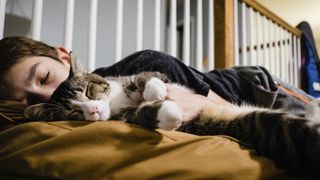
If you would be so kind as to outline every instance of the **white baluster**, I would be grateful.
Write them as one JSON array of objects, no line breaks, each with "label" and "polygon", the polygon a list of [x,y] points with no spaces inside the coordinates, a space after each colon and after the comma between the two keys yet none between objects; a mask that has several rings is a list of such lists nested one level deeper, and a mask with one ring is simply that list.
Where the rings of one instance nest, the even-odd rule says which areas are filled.
[{"label": "white baluster", "polygon": [[249,22],[250,28],[250,51],[249,49],[250,55],[250,65],[257,65],[256,58],[256,52],[254,48],[254,46],[256,43],[256,27],[255,29],[256,25],[255,16],[254,11],[252,7],[250,7],[249,10],[249,14],[250,24]]},{"label": "white baluster", "polygon": [[239,66],[240,65],[239,60],[239,30],[238,26],[239,28],[238,15],[238,0],[234,0],[234,62],[235,66]]},{"label": "white baluster", "polygon": [[297,53],[297,39],[296,35],[293,35],[293,64],[294,68],[293,66],[294,72],[294,86],[297,87],[298,87],[298,75],[299,73],[298,64],[297,60],[298,62]]},{"label": "white baluster", "polygon": [[0,39],[2,39],[4,34],[4,30],[5,16],[6,4],[6,0],[0,0]]},{"label": "white baluster", "polygon": [[286,70],[287,68],[285,75],[286,73],[286,76],[285,81],[289,83],[290,83],[290,66],[289,62],[290,64],[289,58],[290,60],[289,51],[288,38],[288,34],[289,34],[287,30],[284,30],[284,34],[285,46],[284,44],[285,52],[285,64]]},{"label": "white baluster", "polygon": [[202,0],[198,0],[197,3],[197,33],[196,50],[196,69],[200,71],[202,71],[203,65],[203,39],[202,16]]},{"label": "white baluster", "polygon": [[283,30],[281,27],[280,32],[280,49],[281,59],[280,57],[281,64],[280,68],[281,72],[281,79],[284,81],[286,81],[286,72],[288,69],[288,67],[286,65],[286,60],[285,43],[284,44],[285,35],[284,28]]},{"label": "white baluster", "polygon": [[274,24],[275,40],[274,39],[275,43],[275,59],[276,73],[275,73],[278,78],[282,77],[281,76],[281,72],[280,68],[281,70],[280,55],[280,45],[277,43],[281,42],[280,37],[280,27],[276,24]]},{"label": "white baluster", "polygon": [[115,61],[119,61],[122,57],[122,45],[123,27],[123,0],[117,0],[117,13],[116,30],[116,34],[115,51]]},{"label": "white baluster", "polygon": [[138,51],[142,50],[143,38],[143,0],[138,0],[137,5],[137,23],[136,38],[137,36],[136,45],[136,50]]},{"label": "white baluster", "polygon": [[241,15],[242,25],[242,48],[241,46],[242,52],[242,65],[248,65],[247,52],[247,31],[246,14],[246,5],[243,1],[241,4],[242,11]]},{"label": "white baluster", "polygon": [[262,65],[263,59],[263,52],[261,47],[262,41],[262,37],[263,35],[262,30],[263,32],[262,25],[262,17],[259,12],[256,12],[256,21],[257,25],[256,30],[257,28],[257,35],[256,33],[257,37],[257,65]]},{"label": "white baluster", "polygon": [[269,33],[269,50],[270,54],[269,58],[270,64],[270,70],[272,75],[275,75],[276,73],[276,67],[275,50],[275,46],[272,44],[276,41],[275,40],[274,23],[271,21],[270,20],[268,25]]},{"label": "white baluster", "polygon": [[209,0],[208,4],[209,6],[208,11],[209,9],[208,27],[209,25],[208,32],[208,39],[209,37],[208,44],[208,69],[209,71],[213,69],[214,69],[215,62],[214,61],[214,6],[213,0]]},{"label": "white baluster", "polygon": [[189,66],[190,64],[190,0],[184,0],[184,23],[183,44],[183,62],[187,65]]},{"label": "white baluster", "polygon": [[33,3],[33,10],[31,26],[31,37],[36,40],[40,40],[41,34],[42,13],[43,5],[43,0],[34,0]]},{"label": "white baluster", "polygon": [[89,24],[89,28],[88,35],[89,39],[88,54],[88,67],[89,71],[91,71],[95,69],[96,47],[96,41],[97,23],[97,12],[98,4],[97,0],[91,0],[90,3],[90,9]]},{"label": "white baluster", "polygon": [[288,42],[288,46],[287,44],[288,50],[288,61],[290,70],[289,71],[289,83],[292,85],[294,85],[294,70],[293,55],[292,39],[293,38],[292,34],[289,32],[288,32],[287,36]]},{"label": "white baluster", "polygon": [[297,38],[297,53],[298,51],[297,55],[298,73],[298,87],[301,87],[301,38]]},{"label": "white baluster", "polygon": [[264,62],[263,64],[266,69],[270,70],[269,51],[269,47],[268,49],[267,45],[269,41],[269,34],[268,21],[269,21],[264,15],[263,17],[263,30],[264,34],[263,38],[264,54]]},{"label": "white baluster", "polygon": [[64,47],[68,49],[68,50],[72,50],[73,31],[74,11],[74,0],[67,0],[66,3],[66,12],[65,23],[64,40]]},{"label": "white baluster", "polygon": [[176,19],[177,20],[176,0],[170,0],[170,32],[170,53],[172,56],[176,56],[177,54],[177,33],[176,29],[177,25]]},{"label": "white baluster", "polygon": [[160,22],[161,18],[160,13],[161,7],[160,0],[155,0],[155,15],[154,24],[155,22],[154,27],[154,49],[158,51],[160,50]]}]

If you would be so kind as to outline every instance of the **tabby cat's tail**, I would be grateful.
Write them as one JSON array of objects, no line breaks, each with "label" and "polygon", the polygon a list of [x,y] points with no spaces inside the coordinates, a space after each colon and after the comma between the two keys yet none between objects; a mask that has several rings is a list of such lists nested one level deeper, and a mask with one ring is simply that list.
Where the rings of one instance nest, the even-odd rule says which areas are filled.
[{"label": "tabby cat's tail", "polygon": [[[178,130],[199,135],[228,135],[238,139],[249,147],[257,150],[257,152],[270,158],[274,161],[279,168],[284,168],[293,173],[299,175],[306,177],[320,178],[320,122],[312,122],[304,118],[292,116],[288,114],[269,110],[255,110],[244,112],[232,112],[228,110],[218,113],[213,110],[206,110],[200,113],[194,120],[183,126]],[[225,114],[227,113],[231,113],[231,117]]]}]

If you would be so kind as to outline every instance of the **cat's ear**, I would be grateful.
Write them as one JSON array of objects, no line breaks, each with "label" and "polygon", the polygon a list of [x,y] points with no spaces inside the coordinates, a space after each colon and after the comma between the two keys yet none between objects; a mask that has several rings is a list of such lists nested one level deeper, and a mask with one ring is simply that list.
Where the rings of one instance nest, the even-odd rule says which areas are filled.
[{"label": "cat's ear", "polygon": [[69,78],[72,77],[82,74],[87,74],[88,72],[81,64],[79,59],[75,56],[73,52],[70,52],[70,61],[71,59],[70,67]]}]

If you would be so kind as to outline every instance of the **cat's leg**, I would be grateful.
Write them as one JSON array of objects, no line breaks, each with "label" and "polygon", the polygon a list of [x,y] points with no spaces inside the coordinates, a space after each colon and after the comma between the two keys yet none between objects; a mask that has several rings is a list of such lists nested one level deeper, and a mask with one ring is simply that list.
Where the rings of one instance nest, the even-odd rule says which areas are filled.
[{"label": "cat's leg", "polygon": [[145,87],[143,93],[143,98],[147,101],[160,100],[164,100],[167,95],[167,89],[165,83],[159,79],[155,77],[152,77],[145,85]]},{"label": "cat's leg", "polygon": [[232,107],[216,106],[211,108],[205,109],[196,117],[193,120],[183,124],[178,130],[199,135],[226,135],[231,136],[239,140],[244,144],[251,148],[255,149],[259,153],[272,159],[279,168],[284,168],[291,172],[299,175],[315,177],[319,180],[320,176],[320,123],[310,123],[310,120],[283,112],[266,109],[262,109],[253,107]]},{"label": "cat's leg", "polygon": [[307,106],[305,117],[310,120],[311,120],[311,123],[315,123],[320,122],[320,98],[318,98],[314,100]]},{"label": "cat's leg", "polygon": [[160,73],[156,72],[142,72],[144,73],[139,73],[135,78],[135,83],[142,94],[144,99],[147,101],[162,100],[164,100],[167,94],[167,89],[165,83],[166,82],[168,82],[168,80],[166,76]]},{"label": "cat's leg", "polygon": [[159,100],[161,101],[154,101],[146,102],[140,105],[136,111],[135,116],[132,120],[134,124],[142,125],[143,126],[152,129],[158,128],[166,130],[172,130],[176,129],[181,126],[183,117],[183,114],[181,109],[177,104],[172,101],[167,100],[163,101]]}]

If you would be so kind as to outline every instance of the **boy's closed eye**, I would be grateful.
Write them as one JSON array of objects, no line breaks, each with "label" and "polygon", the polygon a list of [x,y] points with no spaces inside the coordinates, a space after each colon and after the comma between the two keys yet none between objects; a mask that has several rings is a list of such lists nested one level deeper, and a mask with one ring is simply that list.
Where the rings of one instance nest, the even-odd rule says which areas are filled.
[{"label": "boy's closed eye", "polygon": [[50,77],[50,72],[48,71],[40,80],[40,85],[45,85],[48,81]]}]

